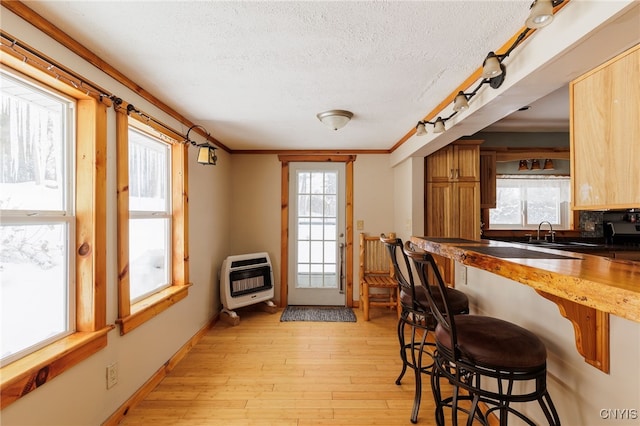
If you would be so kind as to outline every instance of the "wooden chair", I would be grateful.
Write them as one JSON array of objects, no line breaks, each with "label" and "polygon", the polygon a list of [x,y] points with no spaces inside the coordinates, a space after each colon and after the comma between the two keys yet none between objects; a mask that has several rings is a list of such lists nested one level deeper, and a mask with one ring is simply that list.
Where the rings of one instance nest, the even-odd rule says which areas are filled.
[{"label": "wooden chair", "polygon": [[[365,233],[360,233],[360,256],[359,269],[360,303],[362,309],[365,321],[369,321],[369,313],[370,307],[383,307],[396,308],[399,317],[401,313],[401,306],[399,302],[399,289],[392,264],[387,250],[385,246],[381,241],[379,235],[373,236],[369,236]],[[390,233],[391,238],[395,237],[395,233]]]}]

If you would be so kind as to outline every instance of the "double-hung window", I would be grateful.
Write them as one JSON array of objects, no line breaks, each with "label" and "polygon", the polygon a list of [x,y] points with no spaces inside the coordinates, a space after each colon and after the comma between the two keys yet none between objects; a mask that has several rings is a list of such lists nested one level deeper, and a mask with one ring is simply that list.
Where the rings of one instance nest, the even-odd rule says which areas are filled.
[{"label": "double-hung window", "polygon": [[121,334],[127,333],[188,295],[188,284],[187,180],[187,146],[183,144],[181,136],[168,131],[162,126],[153,123],[134,113],[129,116],[125,109],[119,109],[117,114],[118,212],[118,303],[120,330]]},{"label": "double-hung window", "polygon": [[551,223],[555,229],[568,229],[570,225],[569,214],[570,192],[570,178],[563,176],[530,176],[524,177],[517,175],[503,175],[496,178],[496,208],[489,211],[490,229],[531,229],[537,227],[543,220]]},{"label": "double-hung window", "polygon": [[6,53],[0,57],[0,92],[1,96],[0,133],[0,410],[105,347],[110,326],[106,322],[106,119],[107,103],[47,73],[48,68],[31,66],[40,59],[31,55],[29,61]]},{"label": "double-hung window", "polygon": [[0,354],[3,366],[75,331],[75,268],[73,244],[75,238],[74,177],[74,153],[75,101],[70,98],[31,81],[2,73],[1,79],[2,121],[0,160],[0,202],[1,216],[0,239]]},{"label": "double-hung window", "polygon": [[170,285],[171,279],[171,231],[172,213],[170,194],[171,183],[170,166],[170,145],[130,126],[128,136],[129,157],[128,161],[129,177],[129,227],[130,301],[134,303]]}]

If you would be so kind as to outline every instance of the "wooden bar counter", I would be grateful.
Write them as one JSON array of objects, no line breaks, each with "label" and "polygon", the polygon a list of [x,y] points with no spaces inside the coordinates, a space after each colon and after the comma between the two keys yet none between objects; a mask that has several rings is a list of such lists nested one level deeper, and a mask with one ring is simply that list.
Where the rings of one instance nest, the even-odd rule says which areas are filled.
[{"label": "wooden bar counter", "polygon": [[464,265],[490,272],[533,288],[539,294],[557,304],[562,315],[573,323],[577,348],[588,363],[605,372],[609,372],[609,313],[636,322],[640,322],[640,262],[617,260],[599,256],[541,247],[534,245],[485,240],[475,241],[452,238],[420,237],[413,236],[411,241],[424,250],[456,261]]}]

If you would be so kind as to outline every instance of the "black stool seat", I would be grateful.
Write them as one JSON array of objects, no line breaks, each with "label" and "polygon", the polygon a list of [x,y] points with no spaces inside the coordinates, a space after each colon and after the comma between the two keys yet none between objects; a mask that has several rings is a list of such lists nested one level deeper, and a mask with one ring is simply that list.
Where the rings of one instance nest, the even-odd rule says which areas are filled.
[{"label": "black stool seat", "polygon": [[[449,299],[453,312],[458,313],[465,313],[469,312],[469,301],[467,295],[460,291],[452,288],[447,288],[447,296]],[[424,286],[415,285],[416,302],[427,309],[428,309],[428,303],[427,292]],[[413,300],[412,295],[407,291],[401,288],[401,302],[406,306],[412,306]],[[431,286],[431,291],[439,293],[440,291],[437,286]]]},{"label": "black stool seat", "polygon": [[[495,318],[475,315],[467,315],[456,318],[457,342],[461,357],[466,362],[482,367],[493,368],[497,367],[513,369],[523,369],[528,370],[544,366],[546,361],[546,348],[543,342],[533,333],[515,324]],[[449,332],[443,327],[438,324],[435,331],[436,341],[443,347],[452,351],[451,337]]]}]

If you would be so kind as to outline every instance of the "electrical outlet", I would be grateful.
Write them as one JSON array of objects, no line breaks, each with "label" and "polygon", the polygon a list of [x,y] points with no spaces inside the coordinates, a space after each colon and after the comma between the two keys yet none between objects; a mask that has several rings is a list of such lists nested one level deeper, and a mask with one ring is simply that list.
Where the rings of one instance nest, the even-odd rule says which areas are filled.
[{"label": "electrical outlet", "polygon": [[596,231],[595,230],[595,222],[593,221],[586,221],[584,226],[584,230],[590,232]]},{"label": "electrical outlet", "polygon": [[113,364],[108,365],[106,369],[106,375],[107,389],[109,389],[116,385],[118,382],[118,374],[117,363],[113,363]]},{"label": "electrical outlet", "polygon": [[467,285],[467,267],[465,266],[460,266],[458,277],[460,284],[465,285]]},{"label": "electrical outlet", "polygon": [[356,224],[356,228],[359,232],[360,231],[364,230],[364,220],[357,220]]}]

